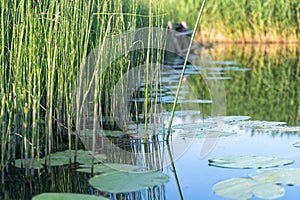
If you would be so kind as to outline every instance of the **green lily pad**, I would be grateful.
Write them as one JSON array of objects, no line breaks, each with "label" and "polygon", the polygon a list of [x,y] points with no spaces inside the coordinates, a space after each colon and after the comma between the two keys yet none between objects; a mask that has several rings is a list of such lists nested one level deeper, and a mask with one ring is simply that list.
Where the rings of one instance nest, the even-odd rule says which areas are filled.
[{"label": "green lily pad", "polygon": [[[95,164],[93,169],[93,173],[106,173],[118,171],[129,172],[133,172],[141,168],[138,166],[125,164],[111,163],[106,163],[104,164]],[[83,165],[82,168],[77,169],[76,171],[87,173],[91,173],[91,167],[88,165]]]},{"label": "green lily pad", "polygon": [[207,129],[215,127],[215,123],[211,122],[202,122],[198,123],[194,123],[184,124],[180,124],[172,126],[173,131],[174,130],[178,129],[189,130],[194,130],[201,129],[199,130]]},{"label": "green lily pad", "polygon": [[[140,137],[144,137],[145,128],[145,124],[141,123],[142,124],[132,124],[127,127],[129,129],[125,132],[131,136]],[[163,133],[165,131],[164,124],[157,123],[157,124],[150,123],[148,124],[147,125],[147,134],[150,135]]]},{"label": "green lily pad", "polygon": [[[51,153],[50,158],[51,160],[50,164],[52,167],[55,166],[59,166],[68,165],[70,162],[70,151],[66,149],[66,151]],[[77,159],[76,161],[81,164],[91,164],[92,160],[92,155],[89,151],[79,150],[77,152]],[[43,165],[45,162],[45,158],[40,158],[39,164],[35,158],[33,169],[40,169],[44,167]],[[96,154],[94,158],[94,163],[97,163],[102,161],[106,159],[106,156],[103,154]],[[24,168],[24,164],[25,160],[23,159],[19,159],[15,160],[15,166],[19,168],[21,168],[21,164]],[[71,150],[71,159],[71,163],[74,163],[75,150]],[[31,163],[31,159],[30,158],[28,162],[29,167]]]},{"label": "green lily pad", "polygon": [[[96,134],[100,136],[111,137],[120,137],[126,135],[126,133],[121,131],[105,130],[98,130]],[[83,132],[79,134],[82,136],[92,137],[93,135],[93,130],[89,129],[87,129]]]},{"label": "green lily pad", "polygon": [[83,194],[69,193],[44,193],[37,195],[32,198],[32,200],[108,200],[110,199],[101,196],[87,195]]},{"label": "green lily pad", "polygon": [[119,193],[132,192],[141,190],[151,188],[157,185],[160,185],[168,181],[169,177],[161,172],[121,172],[116,171],[115,173],[105,173],[95,176],[89,180],[89,183],[95,188],[101,191],[104,191],[112,193]]},{"label": "green lily pad", "polygon": [[[93,156],[92,157],[92,152],[80,150],[78,150],[77,155],[77,159],[76,161],[81,164],[91,164]],[[96,163],[101,162],[106,159],[106,155],[104,154],[97,154],[97,152],[94,156],[94,161],[92,162]]]},{"label": "green lily pad", "polygon": [[236,132],[230,132],[216,131],[209,130],[205,131],[192,131],[194,132],[188,131],[184,131],[179,134],[181,137],[188,138],[215,138],[231,136],[237,134]]},{"label": "green lily pad", "polygon": [[[65,151],[53,153],[51,155],[51,166],[60,166],[64,165],[69,164],[70,160],[69,159],[70,154],[69,150],[67,150]],[[92,156],[90,152],[89,151],[79,150],[77,152],[77,156],[76,161],[81,164],[90,164],[92,161]],[[106,156],[103,154],[99,154],[95,156],[94,163],[96,163],[106,159]],[[72,164],[74,162],[75,150],[71,150],[71,160]]]},{"label": "green lily pad", "polygon": [[266,199],[273,199],[281,197],[285,194],[285,191],[283,187],[270,183],[261,182],[247,178],[232,178],[234,179],[230,179],[219,182],[214,185],[213,185],[212,189],[216,194],[221,196],[224,197],[232,199],[245,200],[250,199],[254,195],[259,198]]},{"label": "green lily pad", "polygon": [[245,121],[250,119],[252,117],[248,116],[218,116],[210,118],[213,120],[217,120],[224,121],[226,123],[234,123],[240,121]]},{"label": "green lily pad", "polygon": [[209,159],[209,165],[220,167],[229,168],[238,168],[242,169],[253,168],[265,168],[272,167],[281,166],[293,163],[294,161],[292,160],[280,158],[263,156],[228,156],[224,157],[216,158],[212,159]]},{"label": "green lily pad", "polygon": [[217,77],[211,76],[213,77],[207,77],[204,79],[209,80],[229,80],[233,78],[231,77],[224,77],[220,76],[219,78],[219,76]]},{"label": "green lily pad", "polygon": [[261,170],[257,170],[257,173],[253,174],[249,174],[249,177],[256,180],[256,181],[272,183],[276,184],[295,185],[300,186],[300,168],[282,168],[280,169],[275,169]]},{"label": "green lily pad", "polygon": [[297,142],[292,145],[296,148],[300,148],[300,142]]},{"label": "green lily pad", "polygon": [[[163,98],[162,96],[161,102],[165,104],[173,104],[175,100],[175,96],[164,96]],[[182,100],[184,98],[181,96],[179,96],[177,102],[178,104],[178,101]]]},{"label": "green lily pad", "polygon": [[[180,111],[175,111],[174,113],[174,117],[181,117],[192,116],[196,115],[200,116],[200,114],[201,114],[199,110],[178,110]],[[159,116],[171,116],[171,112],[165,112],[158,115]]]},{"label": "green lily pad", "polygon": [[185,100],[179,99],[177,102],[177,104],[190,103],[204,104],[209,103],[213,103],[213,101],[211,100],[200,99],[188,100],[189,99]]},{"label": "green lily pad", "polygon": [[[44,159],[42,158],[39,159],[39,163],[37,159],[34,159],[34,164],[35,165],[31,166],[32,159],[30,159],[32,158],[28,159],[28,167],[31,168],[35,169],[39,169],[43,168]],[[15,162],[14,166],[20,168],[25,167],[25,159],[16,159]]]},{"label": "green lily pad", "polygon": [[263,121],[259,121],[253,120],[255,121],[250,120],[248,121],[238,121],[235,123],[234,124],[241,126],[247,127],[250,128],[270,128],[270,127],[286,125],[286,122],[279,122]]},{"label": "green lily pad", "polygon": [[[155,123],[148,123],[147,125],[147,129],[154,130],[160,130],[164,129],[164,124],[159,123],[153,124]],[[139,124],[132,124],[127,126],[129,127],[127,127],[129,131],[140,129],[144,130],[145,124],[143,123]]]},{"label": "green lily pad", "polygon": [[290,126],[292,127],[286,126],[275,126],[273,127],[268,127],[260,129],[255,129],[258,131],[265,131],[280,132],[291,133],[295,133],[300,132],[300,127],[298,126]]}]

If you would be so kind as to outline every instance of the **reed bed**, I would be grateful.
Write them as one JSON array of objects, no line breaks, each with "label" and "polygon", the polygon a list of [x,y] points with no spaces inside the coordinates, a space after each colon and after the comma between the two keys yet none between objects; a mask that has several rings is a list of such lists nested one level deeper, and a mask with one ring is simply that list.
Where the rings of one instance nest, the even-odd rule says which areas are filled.
[{"label": "reed bed", "polygon": [[[299,43],[300,41],[299,35],[300,27],[300,9],[299,2],[295,0],[286,1],[282,0],[278,1],[267,1],[225,0],[223,1],[208,1],[204,10],[202,22],[198,31],[197,40],[207,43],[210,42],[216,42],[265,43]],[[202,2],[201,0],[170,0],[165,2],[169,18],[176,22],[187,21],[188,25],[192,26],[195,24],[196,18],[194,15],[200,7]]]},{"label": "reed bed", "polygon": [[[82,1],[78,0],[70,1],[63,0],[57,1],[44,1],[40,2],[29,0],[1,1],[0,58],[0,103],[1,159],[1,171],[2,183],[11,163],[18,158],[24,158],[25,176],[34,175],[33,164],[42,157],[47,156],[45,164],[50,165],[50,153],[58,151],[66,148],[71,149],[78,148],[79,139],[77,135],[73,133],[75,126],[74,122],[75,108],[74,90],[80,67],[85,60],[87,55],[97,46],[101,45],[108,37],[130,30],[135,30],[140,27],[149,26],[163,26],[163,10],[158,1],[134,0],[125,1],[120,0],[112,1]],[[103,115],[113,116],[110,112],[115,108],[109,97],[112,93],[113,86],[128,68],[130,61],[130,56],[127,55],[113,63],[104,74],[95,79],[95,102],[94,113],[101,122]],[[149,64],[163,58],[157,56],[153,57],[153,52],[148,49],[147,58]],[[139,52],[133,60],[143,60],[146,51]]]}]

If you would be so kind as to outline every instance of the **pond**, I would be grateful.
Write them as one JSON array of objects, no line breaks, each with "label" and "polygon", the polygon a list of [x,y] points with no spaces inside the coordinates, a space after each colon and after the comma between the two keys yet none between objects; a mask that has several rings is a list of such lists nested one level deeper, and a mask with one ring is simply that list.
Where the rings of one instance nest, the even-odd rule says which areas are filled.
[{"label": "pond", "polygon": [[[112,194],[95,189],[90,184],[97,180],[90,180],[92,174],[76,171],[79,165],[73,166],[53,167],[50,176],[43,169],[35,171],[36,175],[40,174],[40,178],[25,182],[19,168],[14,168],[9,173],[6,184],[0,189],[0,199],[30,199],[35,195],[46,192],[64,192],[100,195],[115,199],[228,199],[212,189],[214,185],[221,181],[234,178],[247,178],[249,174],[255,174],[258,168],[270,167],[267,169],[300,168],[300,150],[295,143],[300,142],[300,62],[299,58],[300,50],[298,46],[265,45],[267,46],[251,45],[242,46],[236,45],[218,45],[211,49],[205,50],[204,55],[187,67],[172,127],[172,142],[168,150],[165,143],[155,145],[153,137],[150,145],[135,146],[139,138],[127,140],[123,137],[124,133],[106,133],[117,135],[109,149],[102,149],[107,158],[104,162],[117,162],[125,164],[133,164],[144,167],[143,162],[147,162],[152,170],[160,171],[169,176],[168,180],[161,174],[155,174],[159,178],[151,180],[155,184],[159,179],[163,183],[151,189],[119,194]],[[156,129],[163,133],[167,126],[181,70],[180,65],[167,65],[161,73],[162,83],[160,87],[161,93],[158,98],[161,103],[157,108],[156,112],[160,112],[163,126],[158,124],[153,127],[149,124],[150,132]],[[214,166],[212,159],[229,156],[258,156],[256,157],[246,157],[248,165],[250,159],[254,159],[254,166],[258,160],[272,157],[272,160],[260,163],[253,168],[245,166],[239,167]],[[279,187],[281,199],[297,199],[300,194],[300,186],[292,182],[288,184],[273,184]],[[87,139],[80,137],[88,150],[92,142]],[[146,158],[140,158],[139,152],[149,153]],[[134,102],[145,101],[136,95]],[[125,188],[131,184],[125,182],[121,188]],[[133,126],[132,131],[139,130],[139,126]],[[276,158],[286,159],[275,163]],[[250,199],[263,199],[254,196]],[[294,175],[300,179],[299,172]],[[142,185],[144,181],[140,181],[137,186]],[[230,160],[222,163],[229,164]],[[174,160],[174,165],[169,164]],[[136,105],[136,111],[140,108]],[[100,140],[101,144],[106,141]],[[122,151],[117,148],[118,144]],[[170,149],[171,155],[167,154]]]}]

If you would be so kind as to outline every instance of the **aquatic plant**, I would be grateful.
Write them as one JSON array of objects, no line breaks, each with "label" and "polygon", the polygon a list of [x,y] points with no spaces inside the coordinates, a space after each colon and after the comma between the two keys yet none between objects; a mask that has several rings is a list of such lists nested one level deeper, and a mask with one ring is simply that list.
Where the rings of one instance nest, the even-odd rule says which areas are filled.
[{"label": "aquatic plant", "polygon": [[[58,2],[50,1],[37,2],[30,0],[26,1],[14,0],[1,2],[0,57],[0,102],[1,158],[1,173],[2,183],[4,183],[5,171],[9,170],[9,164],[19,158],[24,160],[25,176],[34,175],[34,163],[42,163],[47,166],[51,166],[53,152],[69,149],[75,149],[74,155],[69,150],[69,160],[78,160],[80,156],[77,151],[80,145],[78,134],[74,134],[76,126],[74,117],[76,113],[75,104],[76,98],[74,98],[76,79],[80,74],[80,67],[85,61],[87,55],[97,46],[103,44],[106,39],[127,30],[134,30],[139,27],[156,25],[161,27],[163,19],[160,15],[162,8],[155,0],[150,2],[141,0],[118,1],[67,1],[63,0]],[[97,95],[94,111],[95,122],[103,125],[102,115],[112,116],[114,104],[109,97],[113,90],[113,86],[129,67],[133,67],[131,60],[143,60],[146,52],[149,63],[162,59],[149,50],[135,52],[134,58],[128,53],[111,65],[104,75],[93,80],[96,84],[95,90]],[[151,12],[146,8],[151,6]]]}]

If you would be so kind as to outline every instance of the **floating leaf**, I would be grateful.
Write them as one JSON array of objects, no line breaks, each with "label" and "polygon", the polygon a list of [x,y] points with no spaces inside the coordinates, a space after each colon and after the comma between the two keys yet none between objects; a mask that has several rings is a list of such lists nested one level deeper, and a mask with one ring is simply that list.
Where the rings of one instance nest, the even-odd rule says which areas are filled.
[{"label": "floating leaf", "polygon": [[252,117],[248,116],[215,116],[217,117],[212,117],[208,119],[215,121],[217,120],[218,121],[222,121],[226,123],[232,123],[240,121],[244,121],[249,119]]},{"label": "floating leaf", "polygon": [[[170,90],[173,89],[177,89],[178,87],[178,85],[168,85],[170,86],[166,86],[164,87]],[[183,85],[179,88],[182,89],[186,89],[189,87],[184,85]]]},{"label": "floating leaf", "polygon": [[[175,91],[169,91],[164,93],[166,94],[164,95],[176,95],[177,92]],[[179,94],[181,95],[185,94],[189,94],[190,92],[189,91],[185,91],[181,90]]]},{"label": "floating leaf", "polygon": [[295,146],[293,147],[300,148],[300,142],[297,142],[292,145]]},{"label": "floating leaf", "polygon": [[204,62],[213,64],[224,65],[234,65],[238,63],[235,61],[230,61],[216,60],[208,60],[206,61],[202,61]]},{"label": "floating leaf", "polygon": [[[70,159],[72,164],[74,160],[75,150],[71,150],[71,154],[69,150],[67,150],[65,151],[53,153],[51,153],[50,158],[51,160],[50,165],[53,166],[59,166],[66,165],[70,163]],[[70,155],[72,156],[70,158]]]},{"label": "floating leaf", "polygon": [[[95,164],[93,170],[94,173],[107,173],[117,171],[129,172],[133,172],[141,168],[138,166],[125,164],[111,163],[106,163],[104,164]],[[83,165],[82,168],[77,169],[76,171],[87,173],[91,173],[91,167],[88,165]]]},{"label": "floating leaf", "polygon": [[109,137],[123,137],[127,135],[127,134],[121,131],[106,130],[104,130],[100,133],[104,136]]},{"label": "floating leaf", "polygon": [[[76,161],[81,164],[91,164],[92,162],[92,157],[93,159],[92,152],[80,150],[78,150],[77,155],[77,159]],[[106,158],[105,154],[99,154],[95,153],[94,159],[94,163],[97,163],[102,161],[106,159]]]},{"label": "floating leaf", "polygon": [[[145,124],[141,123],[142,124],[132,124],[128,126],[128,130],[125,132],[131,136],[140,137],[144,137],[145,129]],[[165,128],[164,129],[164,124],[159,123],[153,124],[155,123],[150,123],[148,124],[147,125],[147,134],[150,135],[163,133]]]},{"label": "floating leaf", "polygon": [[[200,116],[200,111],[198,110],[178,110],[180,111],[175,111],[174,113],[174,117],[184,117],[197,115]],[[171,112],[165,112],[163,113],[159,113],[158,116],[160,117],[164,117],[171,116]]]},{"label": "floating leaf", "polygon": [[213,138],[224,137],[231,136],[236,134],[236,132],[232,132],[216,131],[208,130],[206,131],[196,131],[190,132],[192,131],[186,131],[180,132],[179,136],[186,138]]},{"label": "floating leaf", "polygon": [[300,132],[300,127],[298,126],[290,126],[292,127],[286,126],[275,126],[271,127],[267,127],[262,129],[255,129],[258,131],[265,131],[280,132],[290,133],[294,132],[292,133]]},{"label": "floating leaf", "polygon": [[[157,130],[160,129],[160,130],[164,129],[164,124],[160,123],[148,123],[147,125],[147,129],[153,130]],[[127,127],[129,131],[134,130],[140,129],[144,130],[145,126],[145,124],[143,123],[139,123],[141,124],[132,124]]]},{"label": "floating leaf", "polygon": [[[71,163],[74,163],[75,150],[71,150],[71,154],[69,150],[66,150],[66,151],[51,153],[50,156],[51,161],[50,164],[52,167],[55,166],[60,166],[70,164],[70,160],[71,158]],[[81,164],[91,164],[92,160],[92,154],[88,151],[81,150],[77,150],[77,159],[76,161]],[[45,161],[44,158],[40,158],[39,164],[35,158],[34,169],[38,169],[43,168],[43,165]],[[106,156],[103,154],[96,154],[94,158],[94,163],[96,163],[106,159]],[[21,168],[22,164],[24,168],[24,159],[17,159],[15,162],[15,166]],[[31,159],[28,160],[29,167],[31,163]]]},{"label": "floating leaf", "polygon": [[293,163],[294,161],[292,160],[280,158],[264,156],[227,156],[225,157],[216,158],[212,159],[209,159],[209,165],[220,167],[231,168],[245,168],[243,169],[250,168],[263,168],[281,166]]},{"label": "floating leaf", "polygon": [[250,121],[239,121],[235,123],[237,125],[246,127],[251,128],[262,128],[278,126],[284,125],[287,123],[285,122],[277,122],[263,121],[259,121],[253,120],[255,121],[248,120]]},{"label": "floating leaf", "polygon": [[[39,163],[37,159],[38,158],[34,159],[34,164],[35,165],[31,166],[32,159],[30,157],[28,160],[28,167],[31,168],[35,169],[39,169],[43,168],[44,159],[42,158],[39,159]],[[16,159],[15,162],[14,166],[20,168],[25,167],[25,159]]]},{"label": "floating leaf", "polygon": [[116,173],[105,173],[95,176],[89,180],[89,183],[95,188],[101,191],[104,191],[112,193],[117,193],[132,192],[145,189],[151,188],[157,185],[160,185],[168,181],[168,176],[160,172],[117,172],[116,170]]},{"label": "floating leaf", "polygon": [[[145,98],[133,98],[129,100],[131,101],[130,102],[144,103],[145,102]],[[164,95],[160,95],[160,97],[156,98],[148,98],[148,101],[151,102],[157,102],[155,103],[161,102],[162,98],[161,100],[161,96],[162,96]],[[152,95],[155,96],[155,94]]]},{"label": "floating leaf", "polygon": [[174,130],[179,129],[188,130],[207,129],[215,127],[216,124],[212,122],[201,122],[199,123],[194,123],[184,124],[180,124],[172,126],[173,131]]},{"label": "floating leaf", "polygon": [[185,100],[179,99],[177,102],[177,104],[188,103],[195,103],[200,104],[213,103],[213,101],[211,100],[199,99],[189,100]]},{"label": "floating leaf", "polygon": [[219,76],[221,77],[217,76],[215,77],[207,77],[204,79],[209,80],[229,80],[233,78],[231,77],[223,77]]},{"label": "floating leaf", "polygon": [[249,177],[250,177],[256,180],[256,181],[265,182],[277,184],[294,185],[300,186],[300,168],[283,168],[279,169],[275,169],[261,170],[257,170],[257,173],[253,174],[250,174]]},{"label": "floating leaf", "polygon": [[284,195],[285,191],[283,187],[270,183],[266,183],[257,181],[247,178],[232,178],[234,179],[230,179],[219,182],[214,185],[213,184],[212,190],[218,195],[228,198],[242,200],[246,200],[252,198],[253,195],[263,199],[273,199],[281,197]]},{"label": "floating leaf", "polygon": [[[173,104],[175,100],[175,96],[165,96],[161,98],[161,102],[165,104]],[[178,97],[178,101],[184,98],[180,96]]]},{"label": "floating leaf", "polygon": [[[96,135],[108,137],[121,137],[125,135],[126,135],[126,133],[121,131],[104,130],[103,130],[100,130],[96,132]],[[90,137],[93,136],[93,130],[89,129],[86,129],[86,130],[81,133],[80,132],[81,136],[86,136]]]},{"label": "floating leaf", "polygon": [[101,196],[87,195],[83,194],[69,193],[43,193],[38,195],[37,195],[32,198],[32,200],[107,200],[109,199]]}]

